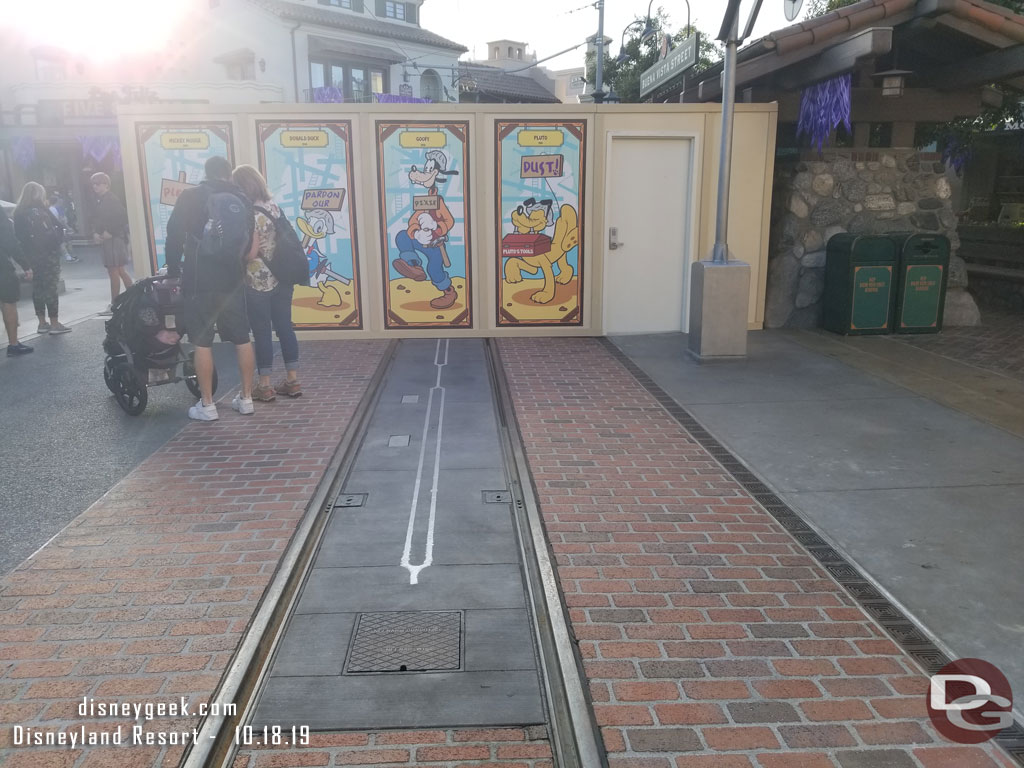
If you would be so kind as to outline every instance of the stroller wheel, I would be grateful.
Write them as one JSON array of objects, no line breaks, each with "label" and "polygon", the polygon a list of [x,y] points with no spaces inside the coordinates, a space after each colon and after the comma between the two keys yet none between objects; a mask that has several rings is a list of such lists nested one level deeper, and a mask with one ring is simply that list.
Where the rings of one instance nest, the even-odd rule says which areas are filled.
[{"label": "stroller wheel", "polygon": [[104,364],[103,374],[105,383],[110,392],[116,394],[117,392],[117,385],[115,375],[115,363],[111,358],[107,358]]},{"label": "stroller wheel", "polygon": [[114,370],[114,395],[120,407],[128,414],[134,416],[141,414],[145,409],[148,402],[148,391],[146,385],[135,368],[126,362],[115,363]]},{"label": "stroller wheel", "polygon": [[[184,361],[182,369],[182,374],[187,387],[192,395],[197,399],[201,399],[201,393],[195,368],[194,361],[194,351],[189,353],[188,359]],[[212,393],[216,393],[218,385],[218,378],[216,369],[214,367],[212,379]]]}]

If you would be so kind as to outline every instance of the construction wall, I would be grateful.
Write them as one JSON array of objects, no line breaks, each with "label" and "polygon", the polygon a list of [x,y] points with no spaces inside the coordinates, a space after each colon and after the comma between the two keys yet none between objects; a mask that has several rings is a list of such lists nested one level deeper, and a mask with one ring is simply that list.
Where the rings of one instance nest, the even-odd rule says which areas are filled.
[{"label": "construction wall", "polygon": [[[124,108],[119,118],[136,275],[151,274],[163,265],[166,223],[179,191],[202,180],[205,159],[218,154],[262,170],[273,196],[302,238],[314,274],[308,286],[296,286],[292,319],[305,336],[528,335],[602,335],[604,292],[616,289],[602,283],[607,236],[606,185],[623,182],[609,177],[611,137],[683,137],[691,148],[690,195],[676,222],[650,221],[650,227],[686,227],[683,252],[658,253],[655,259],[692,261],[710,257],[714,232],[720,129],[718,105],[583,105],[575,106],[489,105],[371,105],[274,105],[243,107],[168,105]],[[729,231],[730,252],[753,267],[748,327],[763,328],[770,199],[776,119],[775,104],[737,104]],[[658,178],[651,174],[635,185],[638,194],[658,196]],[[680,330],[686,330],[686,312],[680,308]],[[634,298],[641,316],[644,296]]]}]

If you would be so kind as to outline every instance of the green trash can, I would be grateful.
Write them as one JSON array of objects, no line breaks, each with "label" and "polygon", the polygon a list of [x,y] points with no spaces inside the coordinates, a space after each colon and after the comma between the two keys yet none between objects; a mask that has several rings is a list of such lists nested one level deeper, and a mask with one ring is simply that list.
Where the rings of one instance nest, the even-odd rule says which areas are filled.
[{"label": "green trash can", "polygon": [[887,236],[856,235],[842,232],[829,239],[826,251],[825,286],[823,298],[823,326],[828,330],[845,335],[885,334],[891,331],[894,313],[895,294],[894,285],[899,251],[897,241]]},{"label": "green trash can", "polygon": [[950,253],[950,242],[946,236],[937,234],[900,234],[891,235],[901,251],[898,272],[895,332],[903,334],[918,333],[938,333],[941,329],[949,269]]}]

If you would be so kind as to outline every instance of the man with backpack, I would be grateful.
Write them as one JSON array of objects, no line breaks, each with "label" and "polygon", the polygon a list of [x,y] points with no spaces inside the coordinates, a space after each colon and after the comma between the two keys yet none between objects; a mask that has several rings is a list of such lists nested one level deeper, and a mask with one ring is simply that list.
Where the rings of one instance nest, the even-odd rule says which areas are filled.
[{"label": "man with backpack", "polygon": [[167,223],[166,260],[168,277],[181,277],[181,287],[184,298],[184,323],[190,342],[195,346],[195,367],[202,398],[189,412],[189,418],[201,421],[214,421],[220,418],[213,400],[212,381],[214,366],[212,348],[215,330],[223,341],[235,344],[241,379],[241,393],[232,401],[232,407],[241,414],[253,414],[252,389],[255,360],[246,311],[243,278],[244,260],[253,245],[254,213],[251,203],[231,180],[232,167],[225,157],[213,156],[205,162],[205,179],[200,185],[182,191]]}]

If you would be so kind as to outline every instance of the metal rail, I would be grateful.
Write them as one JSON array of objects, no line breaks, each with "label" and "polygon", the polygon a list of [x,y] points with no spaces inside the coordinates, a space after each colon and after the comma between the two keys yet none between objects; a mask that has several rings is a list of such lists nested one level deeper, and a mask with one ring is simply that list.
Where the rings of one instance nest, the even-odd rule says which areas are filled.
[{"label": "metal rail", "polygon": [[578,649],[578,643],[570,628],[541,517],[509,389],[495,339],[486,339],[485,346],[491,380],[496,400],[500,437],[505,458],[529,601],[534,618],[535,641],[538,645],[545,696],[548,707],[554,764],[560,768],[606,768],[607,759],[593,714]]},{"label": "metal rail", "polygon": [[382,384],[392,363],[399,342],[391,341],[354,413],[354,425],[345,433],[321,480],[235,653],[211,701],[236,703],[237,708],[234,716],[210,715],[202,721],[197,736],[182,761],[181,768],[210,768],[230,766],[237,751],[234,729],[248,720],[286,622],[305,579],[327,521],[330,501],[339,494],[352,467],[382,390]]},{"label": "metal rail", "polygon": [[[607,768],[607,762],[589,698],[576,641],[569,624],[544,530],[500,356],[493,340],[485,340],[485,356],[499,424],[499,434],[513,506],[513,512],[540,669],[554,763],[559,768]],[[286,627],[308,575],[329,517],[325,514],[347,480],[379,400],[399,342],[391,342],[358,407],[352,429],[347,431],[335,454],[212,700],[238,704],[235,716],[208,716],[201,724],[197,738],[185,756],[180,768],[230,768],[238,751],[233,731],[250,720]]]}]

